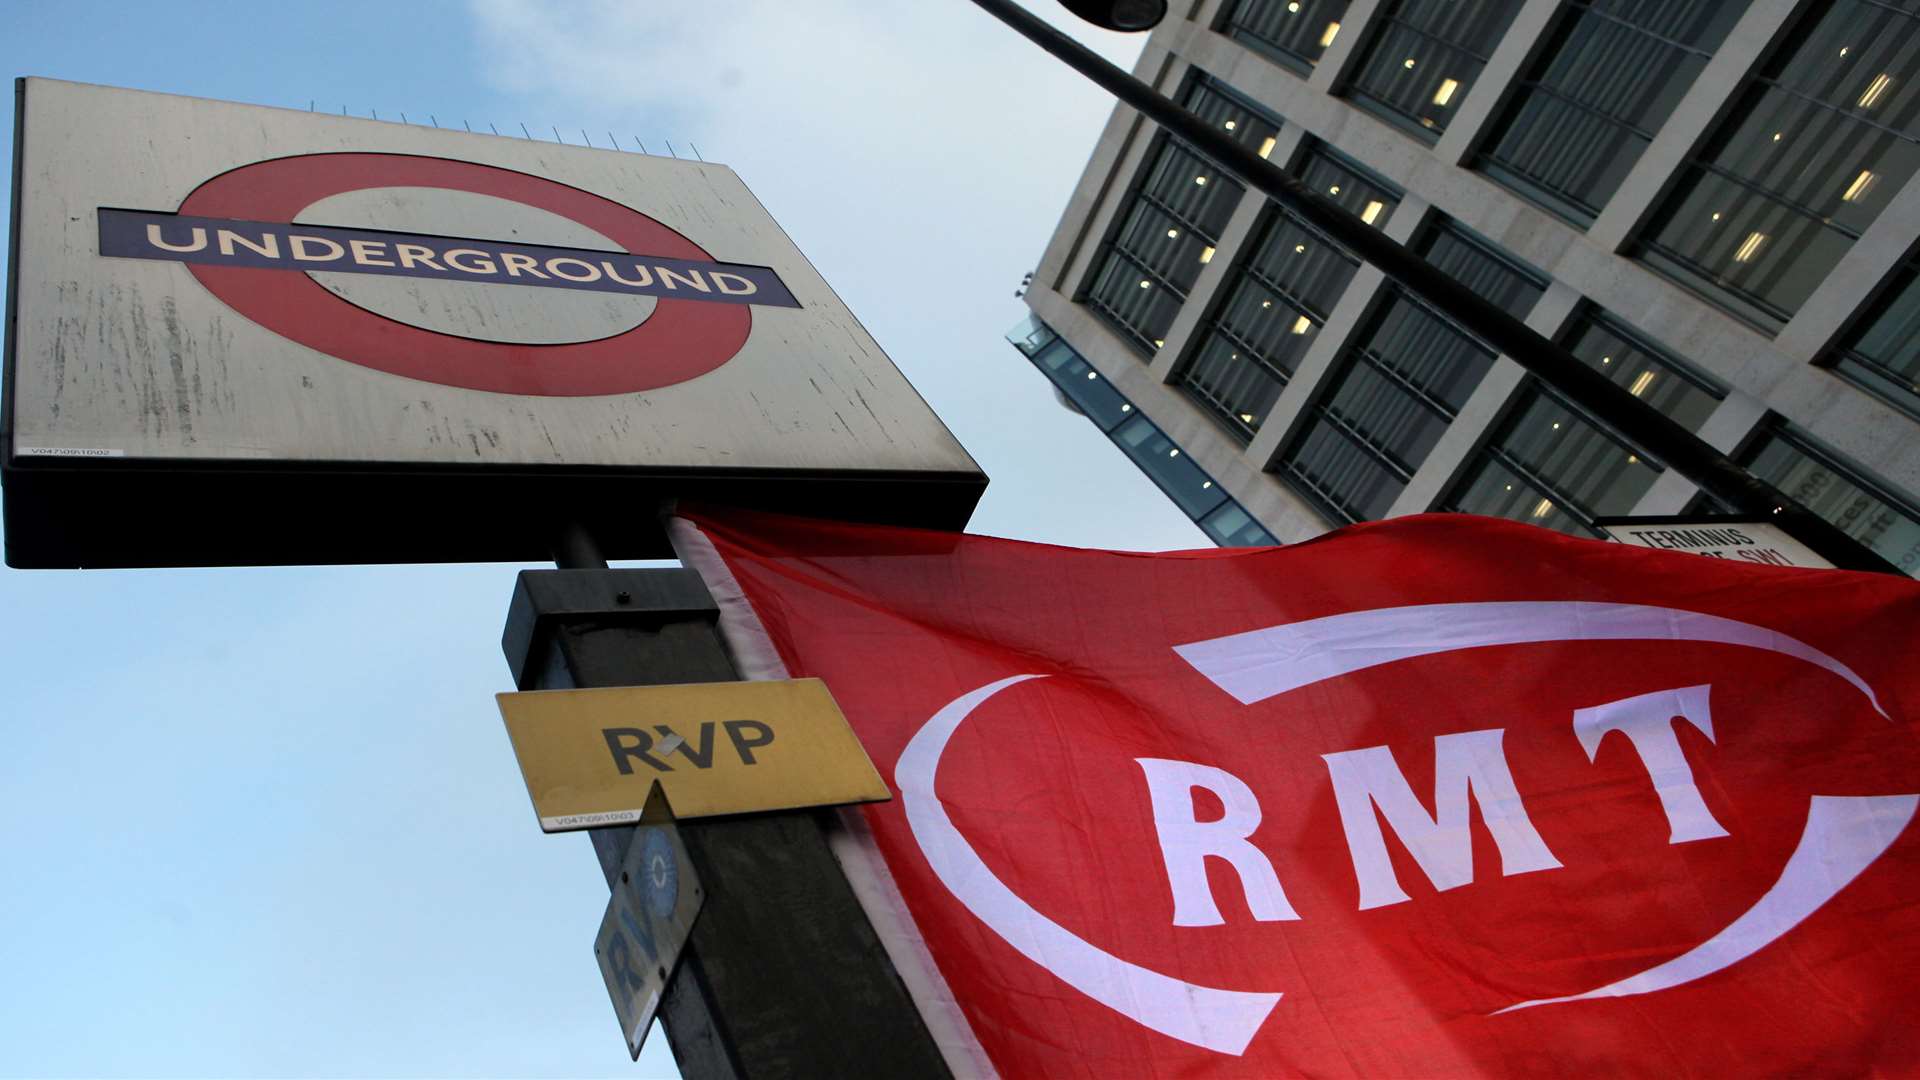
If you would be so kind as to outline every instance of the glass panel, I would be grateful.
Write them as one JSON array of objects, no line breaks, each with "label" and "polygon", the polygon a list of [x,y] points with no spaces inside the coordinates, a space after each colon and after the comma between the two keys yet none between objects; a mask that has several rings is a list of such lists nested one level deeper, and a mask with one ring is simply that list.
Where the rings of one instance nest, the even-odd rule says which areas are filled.
[{"label": "glass panel", "polygon": [[1209,77],[1201,76],[1192,84],[1183,101],[1184,105],[1203,120],[1231,134],[1240,145],[1264,157],[1271,146],[1270,140],[1278,135],[1279,122],[1271,116],[1233,95]]},{"label": "glass panel", "polygon": [[1155,426],[1143,416],[1135,416],[1112,432],[1113,439],[1130,458],[1191,518],[1197,520],[1217,507],[1226,497],[1213,481]]},{"label": "glass panel", "polygon": [[1750,84],[1704,155],[1692,162],[1645,241],[1646,261],[1763,326],[1778,326],[1791,317],[1920,165],[1920,25],[1920,15],[1898,11],[1874,0],[1836,0],[1821,17],[1794,35],[1794,43]]},{"label": "glass panel", "polygon": [[1120,250],[1111,251],[1085,301],[1147,351],[1157,348],[1178,313],[1185,296],[1155,279],[1153,272]]},{"label": "glass panel", "polygon": [[1062,339],[1056,339],[1032,357],[1033,361],[1078,408],[1104,432],[1109,431],[1133,413],[1133,407],[1115,388],[1087,363]]},{"label": "glass panel", "polygon": [[1353,522],[1383,517],[1405,486],[1405,478],[1396,474],[1344,430],[1317,418],[1282,466],[1295,487],[1338,520]]},{"label": "glass panel", "polygon": [[1492,354],[1411,299],[1397,293],[1364,339],[1348,357],[1329,393],[1314,405],[1305,431],[1281,461],[1281,470],[1303,494],[1339,518],[1361,521],[1383,515],[1444,432],[1450,421],[1492,364]]},{"label": "glass panel", "polygon": [[1506,518],[1581,536],[1599,536],[1599,532],[1565,512],[1551,495],[1505,465],[1497,457],[1489,456],[1480,461],[1447,509]]},{"label": "glass panel", "polygon": [[1400,200],[1402,191],[1383,180],[1366,173],[1356,165],[1316,142],[1302,158],[1295,172],[1309,188],[1328,197],[1376,228],[1382,228]]},{"label": "glass panel", "polygon": [[1245,443],[1258,429],[1285,385],[1286,377],[1268,366],[1257,361],[1252,354],[1216,327],[1203,342],[1193,359],[1182,373],[1178,382],[1187,392],[1219,418]]},{"label": "glass panel", "polygon": [[1904,270],[1887,297],[1878,304],[1870,318],[1843,347],[1836,368],[1907,411],[1920,413],[1920,267],[1910,266]]},{"label": "glass panel", "polygon": [[1257,50],[1299,73],[1306,74],[1337,37],[1349,0],[1241,0],[1232,10],[1222,27],[1222,32],[1247,43]]},{"label": "glass panel", "polygon": [[1581,359],[1685,427],[1697,432],[1724,395],[1702,384],[1706,382],[1678,360],[1590,307],[1575,317],[1565,346]]},{"label": "glass panel", "polygon": [[[1147,356],[1160,347],[1177,313],[1205,264],[1213,258],[1218,241],[1242,194],[1242,185],[1183,143],[1167,137],[1160,141],[1142,181],[1094,273],[1083,299]],[[1183,102],[1204,120],[1232,133],[1236,140],[1257,149],[1270,146],[1278,125],[1203,80],[1195,82]]]},{"label": "glass panel", "polygon": [[1311,345],[1332,306],[1352,278],[1358,265],[1342,250],[1281,212],[1274,214],[1251,257],[1235,273],[1227,288],[1227,298],[1204,327],[1200,345],[1175,380],[1243,442],[1250,441]]},{"label": "glass panel", "polygon": [[1371,44],[1350,91],[1356,102],[1433,142],[1438,139],[1521,6],[1521,0],[1399,0],[1379,20],[1382,28]]},{"label": "glass panel", "polygon": [[1837,454],[1818,449],[1791,429],[1783,428],[1766,434],[1747,456],[1747,467],[1807,508],[1825,518],[1911,576],[1920,576],[1920,512],[1913,497],[1869,480],[1859,472],[1842,465]]},{"label": "glass panel", "polygon": [[1042,347],[1054,339],[1055,335],[1051,328],[1036,315],[1030,313],[1011,329],[1007,332],[1006,339],[1024,355],[1030,358]]},{"label": "glass panel", "polygon": [[1244,268],[1244,272],[1317,321],[1324,321],[1350,282],[1357,268],[1357,261],[1343,250],[1283,213],[1275,218]]},{"label": "glass panel", "polygon": [[1591,3],[1574,3],[1544,55],[1527,76],[1497,128],[1483,165],[1491,176],[1582,226],[1591,223],[1748,5],[1734,0],[1595,0]]},{"label": "glass panel", "polygon": [[1629,447],[1555,399],[1535,389],[1531,391],[1515,415],[1496,436],[1488,452],[1529,477],[1565,504],[1566,508],[1587,519],[1628,514],[1660,473]]},{"label": "glass panel", "polygon": [[1272,546],[1279,542],[1239,505],[1230,501],[1198,521],[1199,526],[1220,545],[1231,547]]},{"label": "glass panel", "polygon": [[1524,318],[1545,291],[1547,277],[1448,218],[1427,232],[1418,250],[1429,262],[1484,298],[1518,318]]},{"label": "glass panel", "polygon": [[1374,331],[1361,346],[1373,360],[1419,388],[1438,410],[1450,418],[1461,407],[1489,368],[1493,357],[1486,349],[1417,302],[1397,294]]}]

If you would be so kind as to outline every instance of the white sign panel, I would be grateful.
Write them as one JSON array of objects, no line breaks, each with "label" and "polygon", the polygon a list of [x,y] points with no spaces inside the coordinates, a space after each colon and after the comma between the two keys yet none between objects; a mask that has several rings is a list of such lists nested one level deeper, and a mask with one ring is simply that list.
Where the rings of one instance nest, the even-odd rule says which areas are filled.
[{"label": "white sign panel", "polygon": [[1764,522],[1733,520],[1679,523],[1656,522],[1608,522],[1601,525],[1612,541],[1662,550],[1681,551],[1709,557],[1765,565],[1832,569],[1833,565],[1777,526]]},{"label": "white sign panel", "polygon": [[[713,495],[753,504],[775,479],[803,479],[816,503],[908,507],[905,517],[962,524],[985,479],[962,448],[742,182],[724,165],[36,79],[22,81],[11,304],[17,315],[8,375],[8,496],[38,501],[59,474],[183,470],[261,470],[383,474],[382,499],[405,502],[396,474],[673,478],[621,497]],[[39,547],[30,522],[9,507],[9,548]],[[855,479],[905,486],[905,499],[831,487]],[[216,494],[193,488],[191,513],[219,513]],[[260,561],[286,561],[262,538]]]}]

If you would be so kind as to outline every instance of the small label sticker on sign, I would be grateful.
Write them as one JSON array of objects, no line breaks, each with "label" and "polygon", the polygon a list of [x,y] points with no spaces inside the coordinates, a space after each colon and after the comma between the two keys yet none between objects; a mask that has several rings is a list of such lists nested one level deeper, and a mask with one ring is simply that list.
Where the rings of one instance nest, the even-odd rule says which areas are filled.
[{"label": "small label sticker on sign", "polygon": [[51,457],[105,458],[118,458],[126,456],[126,451],[119,449],[92,448],[39,447],[15,447],[16,457],[30,456]]}]

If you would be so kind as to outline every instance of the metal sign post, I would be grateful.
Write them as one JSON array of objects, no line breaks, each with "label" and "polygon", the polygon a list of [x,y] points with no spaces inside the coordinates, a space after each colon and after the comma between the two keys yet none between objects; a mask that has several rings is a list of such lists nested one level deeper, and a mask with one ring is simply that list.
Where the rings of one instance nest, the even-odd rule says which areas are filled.
[{"label": "metal sign post", "polygon": [[[801,810],[686,821],[679,826],[689,862],[707,893],[677,973],[666,988],[658,1010],[678,1064],[687,1077],[893,1076],[938,1078],[952,1074],[827,843],[827,810]],[[721,682],[739,678],[716,628],[717,609],[697,574],[689,570],[610,570],[594,556],[589,538],[576,531],[562,545],[566,569],[520,573],[503,637],[507,658],[521,690]],[[590,836],[609,885],[617,882],[634,842],[634,827],[592,829]]]}]

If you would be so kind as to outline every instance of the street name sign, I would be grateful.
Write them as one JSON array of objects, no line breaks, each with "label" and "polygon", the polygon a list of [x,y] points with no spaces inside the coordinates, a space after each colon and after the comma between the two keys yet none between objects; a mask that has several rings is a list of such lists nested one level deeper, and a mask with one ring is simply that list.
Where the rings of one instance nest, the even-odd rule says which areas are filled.
[{"label": "street name sign", "polygon": [[655,784],[625,858],[595,940],[595,954],[632,1057],[636,1060],[705,897],[676,826],[666,797]]},{"label": "street name sign", "polygon": [[824,683],[818,679],[784,680],[499,693],[498,703],[543,831],[564,832],[640,821],[648,794],[657,781],[680,819],[891,799],[891,795]]},{"label": "street name sign", "polygon": [[1778,526],[1762,520],[1695,515],[1676,517],[1644,517],[1603,519],[1597,523],[1611,541],[1659,550],[1680,551],[1708,557],[1762,565],[1833,569],[1833,564],[1804,545]]},{"label": "street name sign", "polygon": [[562,524],[581,522],[613,559],[669,554],[654,517],[662,500],[689,499],[949,529],[963,526],[987,478],[736,174],[706,162],[38,79],[18,81],[7,343],[0,436],[8,564],[36,568],[545,559]]}]

